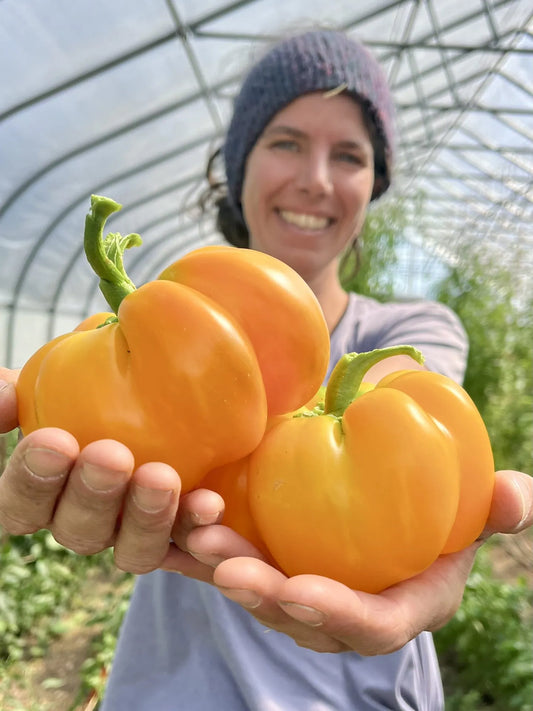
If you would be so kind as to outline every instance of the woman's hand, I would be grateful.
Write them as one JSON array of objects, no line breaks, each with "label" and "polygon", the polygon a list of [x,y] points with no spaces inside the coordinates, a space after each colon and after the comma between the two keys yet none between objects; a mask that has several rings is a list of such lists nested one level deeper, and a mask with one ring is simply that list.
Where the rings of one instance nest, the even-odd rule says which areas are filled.
[{"label": "woman's hand", "polygon": [[[164,463],[147,463],[135,469],[132,454],[124,445],[112,440],[93,442],[80,451],[76,440],[67,432],[54,428],[43,428],[28,435],[16,447],[0,480],[0,525],[11,535],[29,534],[42,528],[48,528],[59,543],[80,554],[93,554],[113,546],[117,566],[132,573],[145,573],[158,567],[168,552],[170,532],[176,516],[181,483],[177,473]],[[0,379],[5,383],[0,389],[0,431],[6,432],[17,426],[15,383],[17,372],[0,368]]]},{"label": "woman's hand", "polygon": [[[377,595],[354,591],[335,581],[320,576],[304,575],[288,578],[265,562],[258,551],[232,531],[224,526],[203,525],[187,512],[187,504],[181,509],[173,536],[182,549],[172,547],[163,564],[167,570],[174,570],[213,583],[229,598],[239,603],[263,624],[291,636],[298,645],[322,652],[338,652],[352,650],[364,655],[385,654],[398,649],[424,630],[434,631],[449,621],[461,603],[465,585],[477,550],[492,533],[516,533],[533,524],[533,478],[519,472],[502,471],[497,473],[492,507],[486,530],[481,539],[463,551],[442,557],[420,575],[396,585]],[[205,509],[206,524],[210,517]]]}]

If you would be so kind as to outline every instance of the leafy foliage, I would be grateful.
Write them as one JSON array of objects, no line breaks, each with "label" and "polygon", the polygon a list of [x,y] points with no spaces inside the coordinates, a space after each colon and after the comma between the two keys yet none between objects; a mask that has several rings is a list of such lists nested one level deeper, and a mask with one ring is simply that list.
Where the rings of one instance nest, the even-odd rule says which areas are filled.
[{"label": "leafy foliage", "polygon": [[39,656],[43,654],[49,641],[55,634],[60,615],[68,606],[73,589],[78,587],[83,580],[78,559],[73,553],[61,548],[47,531],[42,531],[31,536],[20,536],[4,537],[0,551],[0,657],[6,661],[13,661],[25,656]]},{"label": "leafy foliage", "polygon": [[[116,572],[111,551],[87,557],[79,556],[58,544],[49,532],[44,530],[27,536],[4,536],[0,550],[0,699],[11,708],[29,708],[16,705],[16,698],[10,695],[10,683],[20,675],[20,664],[46,655],[52,642],[68,632],[69,625],[65,623],[79,611],[84,611],[86,625],[94,627],[94,635],[87,658],[79,671],[80,687],[77,703],[81,703],[91,692],[97,700],[101,698],[111,663],[121,622],[128,605],[133,581],[133,575]],[[89,580],[94,580],[96,574],[113,580],[105,599],[87,602],[85,591]],[[41,682],[45,688],[62,687],[65,680],[51,678]],[[44,708],[40,702],[34,708]],[[13,680],[9,675],[13,668]]]},{"label": "leafy foliage", "polygon": [[482,550],[479,555],[466,587],[462,605],[452,620],[434,635],[435,643],[441,664],[444,685],[447,692],[446,711],[480,711],[485,708],[494,711],[533,711],[533,630],[531,615],[531,605],[533,601],[533,591],[522,579],[512,584],[498,580],[492,576],[487,550]]},{"label": "leafy foliage", "polygon": [[341,281],[346,291],[352,291],[381,300],[392,299],[394,294],[394,268],[398,261],[397,248],[408,222],[402,203],[398,200],[379,203],[369,212],[358,240],[357,250],[346,253],[341,264],[340,275]]},{"label": "leafy foliage", "polygon": [[81,684],[78,696],[78,702],[92,694],[96,698],[100,700],[103,696],[108,676],[113,660],[119,632],[125,614],[128,609],[133,580],[133,576],[124,574],[122,582],[107,593],[105,603],[97,613],[93,615],[90,621],[90,625],[100,625],[102,631],[93,639],[89,656],[84,662],[80,671]]},{"label": "leafy foliage", "polygon": [[533,365],[531,345],[533,341],[533,296],[521,294],[512,274],[498,264],[488,262],[473,249],[466,248],[461,262],[440,285],[436,294],[437,299],[449,305],[460,317],[469,337],[470,347],[464,386],[478,407],[488,429],[494,452],[496,468],[512,468],[530,472],[533,460]]}]

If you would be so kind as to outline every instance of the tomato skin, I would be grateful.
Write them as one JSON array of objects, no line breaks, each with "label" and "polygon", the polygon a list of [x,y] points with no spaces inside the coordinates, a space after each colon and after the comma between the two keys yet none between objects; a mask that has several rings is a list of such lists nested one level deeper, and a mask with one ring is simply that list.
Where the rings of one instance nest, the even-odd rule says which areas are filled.
[{"label": "tomato skin", "polygon": [[461,478],[459,503],[456,517],[448,538],[441,553],[449,553],[461,550],[472,543],[482,532],[489,514],[494,485],[494,461],[489,436],[484,423],[475,405],[466,391],[451,379],[441,374],[432,372],[405,371],[388,375],[378,383],[378,388],[393,388],[408,394],[427,412],[450,433],[456,446],[459,459]]},{"label": "tomato skin", "polygon": [[249,456],[211,470],[198,486],[198,488],[207,488],[220,494],[226,504],[222,523],[231,528],[261,551],[267,560],[271,560],[270,554],[264,542],[260,536],[251,514],[248,502],[248,482]]},{"label": "tomato skin", "polygon": [[18,418],[23,434],[47,426],[63,428],[76,437],[81,447],[95,440],[111,437],[131,448],[137,466],[148,461],[162,461],[175,468],[181,477],[183,493],[193,488],[210,470],[248,455],[258,444],[265,431],[268,415],[279,416],[303,405],[321,386],[329,361],[329,335],[322,309],[312,290],[296,272],[274,257],[252,250],[239,250],[228,246],[204,247],[189,253],[163,271],[159,278],[136,289],[124,267],[124,252],[143,243],[139,234],[102,233],[108,218],[123,207],[111,198],[92,194],[82,242],[87,259],[99,280],[100,290],[114,313],[89,315],[73,332],[57,337],[37,351],[22,368],[17,382]]},{"label": "tomato skin", "polygon": [[311,573],[333,578],[355,589],[375,593],[423,571],[438,557],[447,539],[457,512],[459,493],[459,469],[456,451],[451,435],[440,427],[413,399],[400,391],[374,389],[360,396],[346,410],[341,421],[331,416],[300,417],[284,420],[268,432],[250,458],[249,481],[249,505],[259,532],[280,568],[288,575]]},{"label": "tomato skin", "polygon": [[165,461],[179,472],[184,492],[194,488],[209,470],[246,456],[258,444],[265,431],[268,413],[283,414],[303,405],[322,383],[329,360],[329,336],[324,316],[313,292],[298,274],[277,259],[258,252],[222,246],[200,248],[178,260],[153,281],[135,289],[122,267],[122,251],[138,242],[138,235],[110,235],[104,243],[101,234],[106,217],[121,206],[105,197],[93,196],[86,224],[85,243],[88,259],[101,278],[100,285],[118,315],[99,313],[88,317],[71,333],[60,336],[38,350],[25,365],[18,380],[19,420],[24,435],[42,426],[58,426],[71,432],[82,446],[96,439],[109,438],[120,440],[133,451],[137,465],[147,461]]},{"label": "tomato skin", "polygon": [[103,325],[106,320],[115,316],[112,312],[97,312],[99,313],[92,314],[86,318],[80,323],[76,327],[73,331],[83,331],[95,329]]},{"label": "tomato skin", "polygon": [[137,465],[149,461],[165,461],[180,473],[184,491],[191,489],[209,469],[247,454],[259,443],[266,425],[266,398],[257,359],[248,340],[237,324],[208,298],[184,286],[167,281],[154,281],[144,285],[127,296],[120,305],[117,322],[98,328],[73,332],[47,344],[33,356],[21,371],[17,385],[20,424],[24,434],[43,426],[56,426],[70,431],[82,446],[104,437],[119,440],[132,450]]},{"label": "tomato skin", "polygon": [[391,372],[375,385],[362,380],[368,366],[411,346],[402,346],[358,354],[347,354],[338,363],[327,384],[305,406],[292,413],[268,419],[266,432],[259,446],[244,459],[211,472],[204,484],[222,494],[229,512],[225,522],[260,547],[258,541],[264,544],[272,563],[287,575],[312,574],[333,578],[357,590],[376,593],[426,570],[439,556],[466,548],[480,535],[488,517],[494,483],[494,465],[489,436],[475,404],[461,386],[445,376],[421,369]]},{"label": "tomato skin", "polygon": [[[250,454],[240,459],[211,470],[199,484],[197,488],[207,488],[220,494],[224,500],[225,506],[223,524],[228,526],[250,542],[261,552],[267,561],[276,564],[261,537],[251,513],[248,498],[248,482],[250,462]],[[291,419],[295,414],[306,412],[323,403],[325,388],[321,386],[309,401],[296,411],[267,418],[266,433],[281,422]]]},{"label": "tomato skin", "polygon": [[269,416],[291,412],[302,406],[315,395],[325,376],[329,361],[329,333],[320,305],[310,288],[293,270],[280,260],[258,251],[239,249],[221,245],[207,247],[189,253],[163,271],[158,278],[177,281],[210,297],[230,312],[246,333],[252,344],[260,366],[267,396]]}]

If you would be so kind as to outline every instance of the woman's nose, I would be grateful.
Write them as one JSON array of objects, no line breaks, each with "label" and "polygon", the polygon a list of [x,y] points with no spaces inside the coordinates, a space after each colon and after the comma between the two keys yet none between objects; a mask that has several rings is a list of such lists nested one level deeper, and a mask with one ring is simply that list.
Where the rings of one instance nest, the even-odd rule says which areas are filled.
[{"label": "woman's nose", "polygon": [[328,157],[320,153],[309,153],[301,164],[298,178],[298,187],[313,196],[327,195],[331,193],[333,188],[333,184]]}]

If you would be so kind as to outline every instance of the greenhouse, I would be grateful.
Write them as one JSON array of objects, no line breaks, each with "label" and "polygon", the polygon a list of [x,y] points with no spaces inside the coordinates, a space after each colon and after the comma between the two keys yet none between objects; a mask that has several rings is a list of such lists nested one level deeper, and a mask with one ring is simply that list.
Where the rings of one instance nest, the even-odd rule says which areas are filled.
[{"label": "greenhouse", "polygon": [[[109,309],[84,249],[84,230],[92,196],[106,196],[120,205],[105,224],[105,231],[142,237],[124,253],[124,267],[135,288],[153,282],[169,265],[203,246],[225,244],[213,211],[204,209],[208,164],[223,143],[239,89],[250,67],[280,39],[316,28],[339,30],[364,44],[381,65],[394,101],[394,164],[390,190],[371,203],[358,240],[357,274],[349,260],[341,261],[339,290],[372,303],[451,314],[450,339],[439,342],[442,351],[461,350],[462,370],[454,379],[486,427],[491,487],[495,468],[530,479],[533,457],[533,12],[531,0],[50,0],[0,0],[0,368],[20,369],[42,345],[75,329],[84,320]],[[9,531],[0,500],[0,707],[17,711],[94,711],[102,701],[122,620],[136,579],[149,572],[118,564],[111,556],[125,509],[120,507],[107,544],[79,552],[53,523],[61,505],[54,503],[48,520],[28,530]],[[448,711],[533,711],[532,530],[527,516],[505,536],[492,536],[476,559],[458,613],[445,625],[419,627],[421,635],[433,630]],[[0,461],[7,474],[18,451],[20,410],[0,437]],[[346,711],[324,694],[312,706],[290,709],[268,698],[260,708],[287,711]],[[313,233],[323,218],[294,211],[285,221]],[[328,411],[323,400],[305,400],[310,418]],[[337,640],[316,651],[360,651]],[[449,456],[454,463],[471,452],[470,441]],[[314,650],[307,629],[295,643]],[[445,558],[448,550],[440,546],[427,568]],[[426,324],[428,349],[440,334]],[[216,179],[225,182],[222,161],[214,161]],[[494,513],[487,493],[484,523]],[[196,581],[214,581],[203,569]],[[267,429],[267,392],[262,435]],[[484,531],[482,523],[467,545]],[[342,84],[327,91],[343,94]],[[91,523],[86,510],[78,520]],[[36,403],[28,412],[40,417]]]}]

